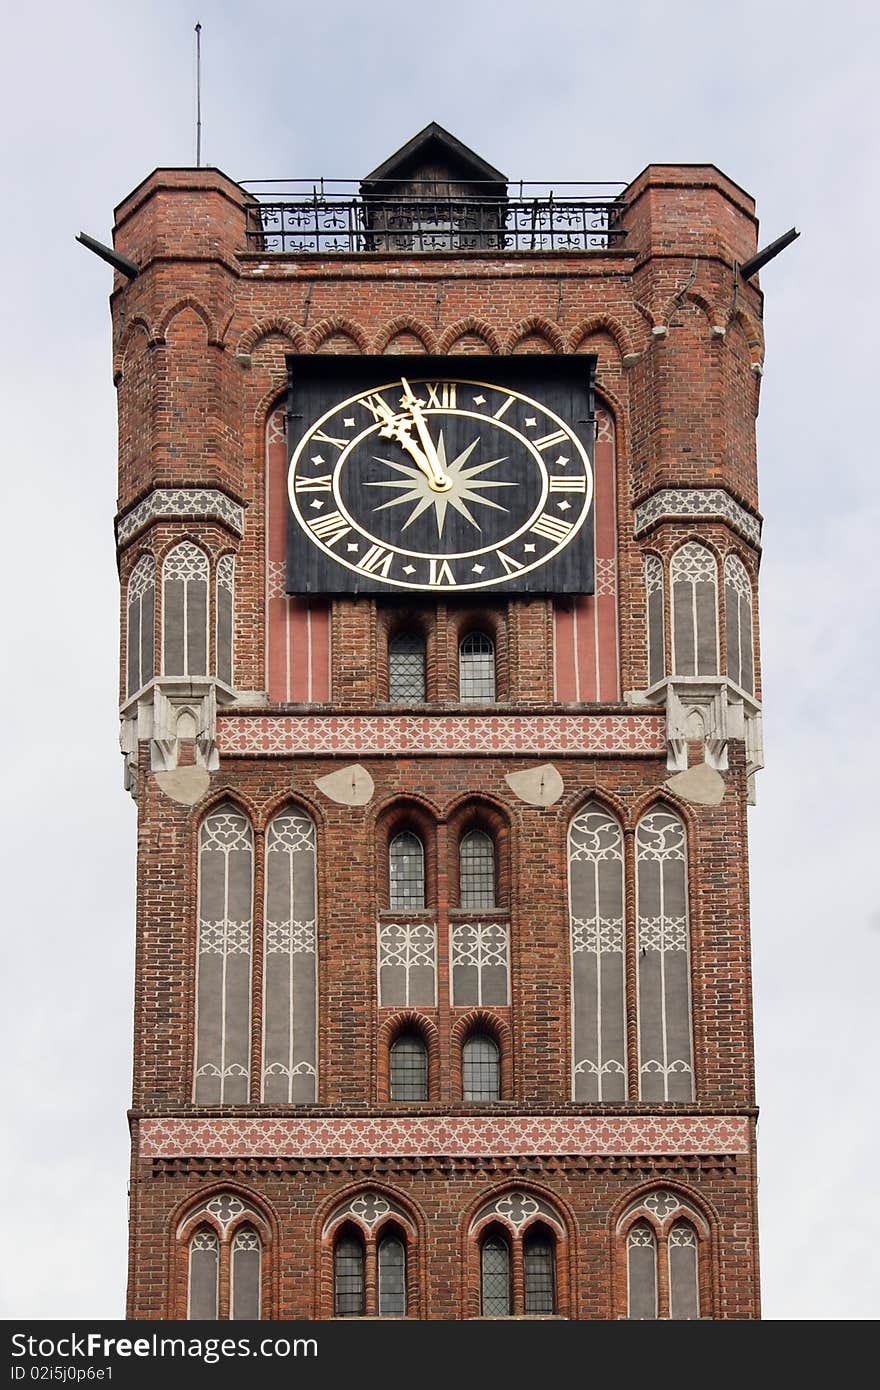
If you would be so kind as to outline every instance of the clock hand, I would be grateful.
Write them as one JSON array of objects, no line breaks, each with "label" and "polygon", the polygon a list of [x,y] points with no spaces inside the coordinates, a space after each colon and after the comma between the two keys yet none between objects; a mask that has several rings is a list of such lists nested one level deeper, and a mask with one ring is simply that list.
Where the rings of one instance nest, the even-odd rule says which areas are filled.
[{"label": "clock hand", "polygon": [[449,477],[442,466],[419,403],[406,378],[401,377],[401,382],[404,388],[403,400],[409,411],[418,433],[422,448],[429,464],[428,482],[434,491],[449,491],[454,485],[453,480]]},{"label": "clock hand", "polygon": [[378,433],[381,438],[395,439],[410,456],[433,487],[436,473],[429,458],[420,446],[410,435],[416,421],[403,415],[398,415],[379,397],[372,403],[371,408],[384,422]]}]

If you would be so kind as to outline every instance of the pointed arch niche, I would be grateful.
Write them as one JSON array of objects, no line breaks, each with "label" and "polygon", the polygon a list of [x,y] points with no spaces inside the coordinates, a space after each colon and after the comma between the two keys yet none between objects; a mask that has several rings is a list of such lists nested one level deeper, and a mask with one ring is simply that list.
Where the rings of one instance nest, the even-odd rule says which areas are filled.
[{"label": "pointed arch niche", "polygon": [[330,699],[330,605],[324,598],[289,596],[286,591],[287,478],[287,455],[284,408],[280,405],[269,414],[266,432],[266,516],[267,520],[266,583],[267,683],[271,703],[324,703]]},{"label": "pointed arch niche", "polygon": [[596,403],[597,431],[594,462],[595,502],[595,594],[554,600],[555,646],[555,698],[562,702],[614,701],[620,698],[617,616],[616,441],[614,417],[606,406]]}]

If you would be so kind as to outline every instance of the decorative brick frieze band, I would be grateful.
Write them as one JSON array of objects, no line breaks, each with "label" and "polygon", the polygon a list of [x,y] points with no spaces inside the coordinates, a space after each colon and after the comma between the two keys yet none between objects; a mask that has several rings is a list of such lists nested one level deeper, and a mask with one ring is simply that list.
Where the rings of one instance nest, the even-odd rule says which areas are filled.
[{"label": "decorative brick frieze band", "polygon": [[637,537],[660,519],[705,519],[725,521],[754,545],[760,545],[761,521],[744,508],[725,489],[689,488],[685,489],[663,489],[654,494],[636,508],[634,514],[634,533]]},{"label": "decorative brick frieze band", "polygon": [[116,528],[118,545],[123,545],[153,520],[159,517],[184,519],[193,517],[221,521],[239,536],[244,532],[244,508],[218,489],[182,489],[155,489],[118,519]]},{"label": "decorative brick frieze band", "polygon": [[657,714],[619,715],[523,715],[501,714],[484,716],[256,715],[218,716],[218,745],[221,755],[260,755],[323,754],[351,756],[380,755],[483,754],[595,754],[618,753],[666,756],[665,717]]},{"label": "decorative brick frieze band", "polygon": [[709,1154],[749,1152],[749,1120],[736,1116],[684,1117],[648,1116],[629,1118],[550,1116],[526,1117],[418,1117],[384,1118],[150,1119],[140,1121],[139,1155],[143,1158],[206,1157],[334,1157],[511,1156]]}]

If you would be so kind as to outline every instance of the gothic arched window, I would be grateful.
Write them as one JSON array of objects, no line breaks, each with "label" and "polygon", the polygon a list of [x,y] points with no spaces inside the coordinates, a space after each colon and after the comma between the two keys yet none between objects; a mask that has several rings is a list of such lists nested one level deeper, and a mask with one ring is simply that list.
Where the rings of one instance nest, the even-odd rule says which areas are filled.
[{"label": "gothic arched window", "polygon": [[645,557],[645,578],[647,605],[648,659],[648,685],[652,686],[663,678],[666,673],[663,564],[658,556],[648,553]]},{"label": "gothic arched window", "polygon": [[225,803],[209,814],[202,823],[199,840],[197,1019],[194,1100],[201,1104],[242,1104],[248,1102],[250,1069],[253,836],[249,822],[234,806]]},{"label": "gothic arched window", "polygon": [[657,1298],[657,1254],[654,1234],[647,1222],[642,1221],[632,1225],[627,1238],[627,1270],[628,1316],[633,1319],[656,1319],[658,1315]]},{"label": "gothic arched window", "polygon": [[526,1314],[552,1314],[556,1311],[555,1302],[555,1250],[552,1234],[538,1226],[528,1229],[523,1240],[524,1308]]},{"label": "gothic arched window", "polygon": [[569,833],[569,880],[573,1002],[573,1098],[581,1102],[626,1099],[626,1051],[623,836],[619,824],[600,804],[591,801],[572,821]]},{"label": "gothic arched window", "polygon": [[209,1226],[197,1229],[190,1242],[188,1264],[188,1302],[187,1317],[191,1320],[214,1321],[218,1316],[218,1292],[219,1242],[216,1234]]},{"label": "gothic arched window", "polygon": [[674,674],[686,676],[716,675],[718,671],[717,599],[717,568],[714,556],[708,548],[695,542],[688,542],[673,554],[670,567],[671,582]]},{"label": "gothic arched window", "polygon": [[221,557],[217,565],[216,609],[216,669],[218,678],[231,687],[234,683],[233,677],[234,597],[234,579],[235,561],[231,553]]},{"label": "gothic arched window", "polygon": [[206,554],[190,541],[183,541],[167,554],[163,566],[163,597],[162,618],[163,640],[163,673],[168,676],[191,676],[206,675],[208,670],[208,594],[209,564]]},{"label": "gothic arched window", "polygon": [[749,694],[754,694],[754,667],[752,613],[752,587],[745,566],[737,556],[729,555],[724,564],[727,674],[729,678]]},{"label": "gothic arched window", "polygon": [[640,1099],[661,1101],[693,1099],[687,863],[685,826],[677,815],[665,807],[655,808],[642,817],[636,830],[638,1003]]},{"label": "gothic arched window", "polygon": [[484,1033],[473,1033],[466,1039],[462,1053],[462,1093],[464,1101],[497,1101],[500,1097],[500,1050],[494,1039]]},{"label": "gothic arched window", "polygon": [[405,1317],[407,1312],[406,1273],[406,1249],[403,1239],[397,1233],[388,1233],[380,1239],[377,1252],[378,1278],[378,1309],[380,1317]]},{"label": "gothic arched window", "polygon": [[407,630],[397,634],[389,644],[388,658],[389,672],[389,700],[400,703],[423,702],[426,698],[426,647],[424,637],[418,631]]},{"label": "gothic arched window", "polygon": [[491,639],[483,632],[470,632],[462,640],[459,647],[459,697],[461,701],[476,701],[481,702],[494,701],[496,697],[495,647]]},{"label": "gothic arched window", "polygon": [[238,1228],[232,1241],[230,1283],[231,1318],[238,1320],[259,1320],[261,1310],[261,1244],[259,1236],[253,1228],[245,1226]]},{"label": "gothic arched window", "polygon": [[407,912],[420,910],[425,907],[425,879],[424,850],[421,840],[412,831],[405,831],[393,836],[389,846],[389,905],[392,910]]},{"label": "gothic arched window", "polygon": [[484,1317],[505,1317],[511,1314],[511,1263],[509,1242],[499,1231],[493,1231],[483,1239],[480,1249],[481,1297],[481,1312]]},{"label": "gothic arched window", "polygon": [[676,1221],[669,1232],[668,1241],[670,1317],[674,1319],[696,1319],[700,1317],[697,1237],[693,1226],[688,1221]]},{"label": "gothic arched window", "polygon": [[317,955],[315,826],[310,818],[296,810],[286,810],[274,817],[266,832],[264,990],[263,1100],[278,1103],[307,1103],[316,1101],[317,1029]]},{"label": "gothic arched window", "polygon": [[152,555],[143,555],[135,565],[128,580],[126,607],[126,692],[128,696],[133,695],[154,677],[155,570],[155,561]]},{"label": "gothic arched window", "polygon": [[461,908],[490,909],[496,907],[496,884],[494,844],[490,836],[483,831],[474,829],[462,836],[459,847],[459,899]]},{"label": "gothic arched window", "polygon": [[428,1059],[426,1043],[418,1034],[409,1032],[398,1036],[390,1048],[390,1097],[392,1101],[423,1101],[428,1099]]},{"label": "gothic arched window", "polygon": [[334,1312],[336,1317],[362,1317],[365,1313],[365,1247],[361,1236],[350,1229],[346,1229],[338,1236],[334,1249]]}]

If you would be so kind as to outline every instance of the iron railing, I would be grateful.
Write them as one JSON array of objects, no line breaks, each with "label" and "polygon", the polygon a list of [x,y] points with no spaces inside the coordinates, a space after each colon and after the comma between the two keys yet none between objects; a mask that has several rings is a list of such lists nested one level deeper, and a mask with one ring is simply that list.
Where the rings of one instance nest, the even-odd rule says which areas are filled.
[{"label": "iron railing", "polygon": [[397,180],[386,195],[372,186],[368,195],[355,196],[351,182],[320,180],[305,188],[293,183],[293,191],[255,191],[257,184],[246,185],[255,200],[247,205],[247,250],[260,254],[308,254],[491,251],[555,251],[579,253],[605,249],[621,243],[626,233],[620,222],[626,205],[616,194],[597,193],[596,189],[621,189],[624,185],[513,185],[511,192],[519,196],[498,197],[497,185],[483,197],[478,189],[452,190],[448,183],[431,187],[422,180],[413,185],[412,197]]}]

